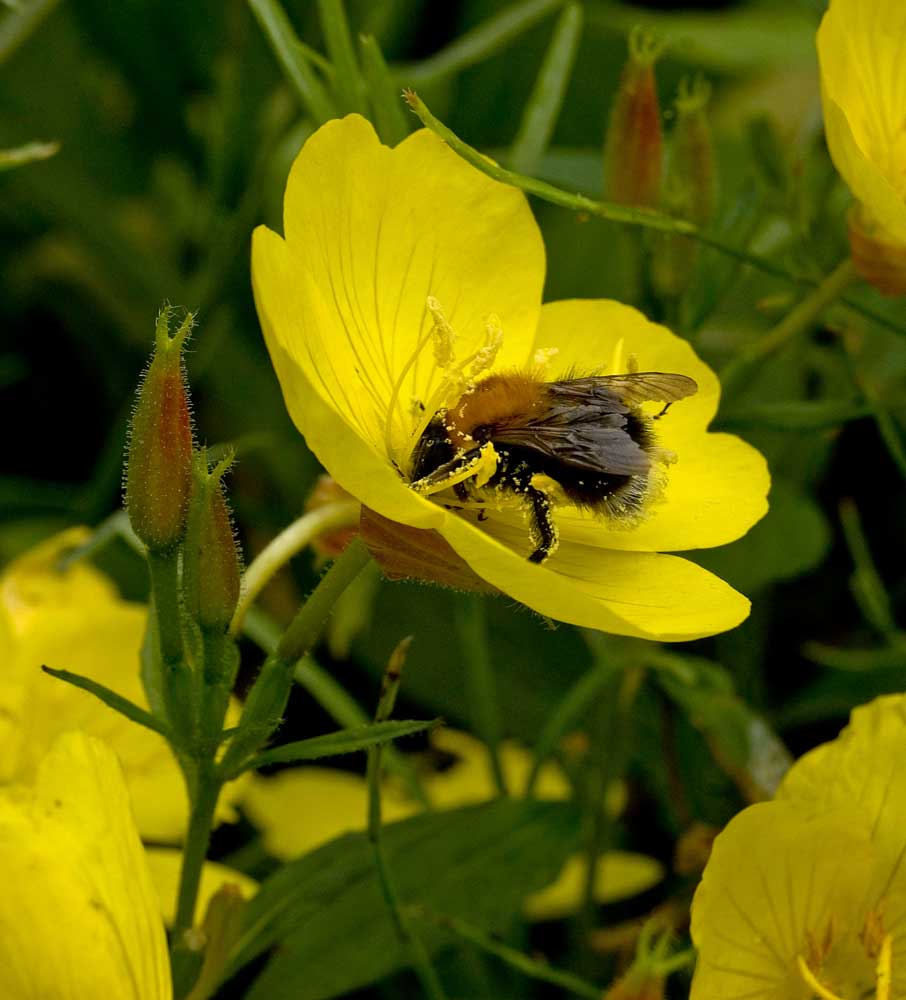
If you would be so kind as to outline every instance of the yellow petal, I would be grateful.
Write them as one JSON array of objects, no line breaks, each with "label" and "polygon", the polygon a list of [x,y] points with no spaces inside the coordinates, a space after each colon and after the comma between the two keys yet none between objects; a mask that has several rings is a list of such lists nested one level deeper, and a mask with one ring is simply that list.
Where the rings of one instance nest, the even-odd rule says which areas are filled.
[{"label": "yellow petal", "polygon": [[7,1000],[34,1000],[46,997],[56,1000],[107,1000],[112,997],[139,1000],[171,1000],[171,987],[165,933],[139,838],[131,816],[127,791],[115,755],[100,741],[75,732],[61,737],[43,762],[33,791],[0,794],[0,869],[3,873],[3,890],[0,894],[0,994]]},{"label": "yellow petal", "polygon": [[74,527],[52,537],[36,546],[9,564],[0,576],[0,617],[6,620],[14,636],[21,636],[45,613],[84,608],[115,601],[119,595],[114,585],[101,573],[81,559],[65,570],[60,568],[60,561],[69,552],[86,541],[90,534],[86,527]]},{"label": "yellow petal", "polygon": [[534,565],[525,558],[531,547],[526,527],[509,527],[489,521],[483,524],[494,536],[461,517],[449,517],[440,530],[449,543],[480,577],[541,614],[562,621],[613,633],[663,641],[683,641],[710,635],[735,627],[749,614],[750,602],[714,575],[679,557],[654,553],[610,551],[567,540],[562,542],[556,553],[543,565]]},{"label": "yellow petal", "polygon": [[827,139],[833,161],[855,195],[882,226],[898,240],[906,242],[906,42],[906,8],[900,0],[833,0],[821,23],[817,38]]},{"label": "yellow petal", "polygon": [[[330,318],[313,286],[307,295],[302,286],[312,283],[304,267],[296,261],[284,240],[260,226],[253,235],[252,264],[253,286],[261,324],[288,411],[312,451],[340,486],[371,508],[398,522],[421,528],[435,527],[444,520],[444,511],[407,488],[382,449],[365,438],[344,396],[335,397],[326,388],[324,379],[309,382],[308,367],[318,361],[322,367],[333,364],[333,348],[327,349],[318,342],[318,329],[329,328]],[[360,386],[353,391],[351,399],[362,400],[365,394]]]},{"label": "yellow petal", "polygon": [[[497,796],[498,792],[493,777],[486,744],[467,733],[446,727],[432,733],[431,741],[433,748],[456,758],[449,767],[422,780],[430,802],[437,808],[454,808],[487,801]],[[499,757],[505,783],[510,794],[518,795],[523,792],[532,766],[533,756],[525,747],[513,740],[506,740],[499,746]],[[547,800],[564,800],[570,797],[571,791],[569,783],[558,764],[551,759],[543,765],[534,788],[534,797]]]},{"label": "yellow petal", "polygon": [[830,925],[835,940],[853,941],[861,930],[864,913],[864,890],[871,873],[872,853],[868,830],[855,810],[845,809],[819,815],[786,801],[756,804],[742,811],[715,840],[712,854],[694,898],[692,910],[692,936],[699,953],[690,1000],[713,1000],[718,997],[754,1000],[799,1000],[809,995],[796,968],[796,957],[809,955],[809,939],[821,943]]},{"label": "yellow petal", "polygon": [[572,372],[621,373],[627,371],[627,359],[634,355],[641,371],[661,371],[694,377],[699,387],[695,396],[677,402],[656,426],[659,443],[677,457],[666,470],[666,489],[641,522],[633,527],[614,527],[591,514],[568,507],[557,508],[556,516],[562,538],[607,548],[642,551],[681,551],[724,544],[741,536],[766,513],[770,479],[763,455],[736,436],[704,432],[716,411],[721,390],[716,376],[695,354],[690,345],[663,326],[651,322],[636,309],[611,300],[572,300],[544,305],[536,347],[555,346],[559,349],[546,377],[553,380]]},{"label": "yellow petal", "polygon": [[778,789],[776,797],[823,810],[831,810],[847,804],[858,810],[872,833],[872,840],[878,850],[877,873],[879,892],[885,892],[894,881],[900,893],[906,892],[906,873],[902,864],[906,841],[906,695],[888,695],[853,710],[849,724],[835,740],[820,746],[805,755],[792,766]]},{"label": "yellow petal", "polygon": [[[428,296],[436,298],[457,335],[456,354],[460,360],[485,343],[487,317],[497,315],[505,335],[498,362],[505,365],[525,363],[538,319],[545,255],[538,228],[522,194],[487,178],[452,153],[431,131],[416,132],[393,150],[381,145],[370,124],[356,115],[326,124],[307,141],[291,169],[285,198],[284,227],[292,263],[289,275],[261,269],[260,249],[252,256],[256,299],[272,355],[277,344],[292,362],[276,366],[292,417],[306,436],[308,416],[286,382],[302,376],[376,450],[386,452],[388,412],[393,396],[392,438],[400,446],[414,426],[413,400],[427,403],[442,377],[434,362]],[[281,298],[292,294],[303,310],[288,319]],[[335,475],[330,457],[311,444],[325,466]]]},{"label": "yellow petal", "polygon": [[[177,848],[146,848],[146,860],[164,922],[170,928],[174,922],[182,861],[182,852]],[[215,862],[207,861],[203,866],[196,910],[196,923],[201,923],[211,899],[225,884],[236,886],[247,901],[258,891],[258,882],[239,871]]]},{"label": "yellow petal", "polygon": [[[41,673],[41,665],[73,671],[111,688],[142,707],[149,707],[139,675],[139,657],[147,624],[147,608],[121,600],[108,578],[79,562],[63,573],[58,569],[59,555],[84,539],[85,531],[76,529],[48,541],[8,568],[0,582],[11,606],[27,609],[27,626],[8,642],[0,684],[0,782],[31,782],[44,755],[60,733],[76,728],[101,738],[112,746],[122,762],[141,836],[150,841],[171,842],[180,840],[187,824],[188,808],[183,777],[163,737],[131,722],[88,693]],[[218,811],[218,820],[229,819],[239,787],[228,784]]]},{"label": "yellow petal", "polygon": [[[345,833],[361,831],[366,828],[368,795],[366,782],[361,776],[336,769],[306,766],[285,770],[273,777],[263,778],[255,775],[243,794],[242,805],[252,822],[261,829],[266,849],[276,858],[288,860],[309,852]],[[418,810],[417,806],[393,794],[392,790],[385,788],[382,792],[383,821],[388,822],[405,818]]]},{"label": "yellow petal", "polygon": [[[598,859],[595,876],[595,901],[600,904],[607,904],[630,898],[657,885],[664,877],[663,865],[655,859],[639,854],[612,850]],[[529,920],[552,920],[561,919],[580,910],[584,898],[586,871],[586,859],[581,855],[574,855],[567,860],[555,882],[526,899],[522,910]]]}]

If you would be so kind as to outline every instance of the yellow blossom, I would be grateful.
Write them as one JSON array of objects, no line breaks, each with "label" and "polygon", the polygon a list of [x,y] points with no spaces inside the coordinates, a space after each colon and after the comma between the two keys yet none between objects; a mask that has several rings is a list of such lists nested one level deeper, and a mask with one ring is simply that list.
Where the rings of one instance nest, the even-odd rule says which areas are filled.
[{"label": "yellow blossom", "polygon": [[[120,715],[89,694],[41,673],[42,664],[88,676],[147,709],[147,701],[139,676],[139,658],[148,618],[146,606],[122,600],[111,580],[81,560],[65,570],[60,564],[65,555],[88,537],[87,529],[75,528],[47,540],[9,565],[0,576],[0,643],[4,664],[0,677],[0,783],[32,781],[38,764],[59,733],[76,728],[102,738],[113,747],[123,764],[139,830],[147,841],[172,842],[182,838],[189,811],[183,779],[176,761],[163,738]],[[235,786],[228,785],[220,819],[234,815],[229,804],[236,794]]]},{"label": "yellow blossom", "polygon": [[172,994],[166,937],[119,763],[104,742],[80,733],[68,733],[57,740],[37,770],[34,788],[17,787],[0,790],[0,869],[3,873],[3,888],[0,894],[0,995],[6,1000],[107,1000],[114,997],[135,1000],[170,1000]]},{"label": "yellow blossom", "polygon": [[806,1000],[816,995],[824,1000],[902,1000],[906,995],[906,825],[906,696],[887,696],[854,711],[850,724],[837,739],[807,754],[791,768],[773,801],[749,807],[737,816],[718,837],[693,904],[692,934],[699,952],[691,999]]},{"label": "yellow blossom", "polygon": [[[735,436],[706,432],[718,406],[719,382],[686,343],[628,306],[601,299],[540,304],[546,259],[540,233],[523,194],[493,181],[458,158],[430,131],[418,131],[393,150],[382,146],[366,120],[353,116],[326,124],[307,141],[291,170],[284,201],[284,238],[260,226],[253,237],[252,276],[259,317],[289,413],[330,475],[369,510],[398,525],[437,533],[479,579],[549,617],[616,633],[668,640],[690,639],[732,628],[748,615],[748,601],[704,569],[675,556],[660,553],[720,545],[740,536],[766,512],[767,473],[762,456]],[[522,511],[489,503],[483,510],[454,510],[411,489],[407,476],[415,443],[431,415],[488,372],[528,370],[536,357],[545,359],[545,378],[556,381],[570,371],[626,373],[636,358],[640,369],[685,374],[698,382],[698,394],[677,404],[657,427],[662,448],[676,455],[661,498],[640,523],[628,528],[604,522],[569,506],[555,509],[561,546],[542,566],[526,560],[531,544]],[[474,474],[488,475],[489,452]]]},{"label": "yellow blossom", "polygon": [[901,0],[832,0],[817,35],[826,136],[831,157],[859,204],[850,220],[853,257],[859,272],[881,290],[892,294],[905,291],[906,271],[906,7]]}]

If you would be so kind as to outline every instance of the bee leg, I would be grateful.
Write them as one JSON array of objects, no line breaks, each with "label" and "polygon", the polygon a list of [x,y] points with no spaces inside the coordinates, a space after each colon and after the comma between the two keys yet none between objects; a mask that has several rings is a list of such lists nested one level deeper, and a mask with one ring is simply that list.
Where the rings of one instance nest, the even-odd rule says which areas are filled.
[{"label": "bee leg", "polygon": [[457,498],[465,502],[469,499],[469,494],[465,483],[459,482],[452,487]]},{"label": "bee leg", "polygon": [[549,497],[543,492],[529,485],[524,494],[530,505],[533,535],[538,541],[537,547],[528,557],[529,561],[540,564],[547,560],[556,550],[559,544],[559,532],[553,517],[553,505]]},{"label": "bee leg", "polygon": [[673,404],[673,401],[672,401],[665,404],[661,411],[660,411],[651,418],[655,420],[662,418]]}]

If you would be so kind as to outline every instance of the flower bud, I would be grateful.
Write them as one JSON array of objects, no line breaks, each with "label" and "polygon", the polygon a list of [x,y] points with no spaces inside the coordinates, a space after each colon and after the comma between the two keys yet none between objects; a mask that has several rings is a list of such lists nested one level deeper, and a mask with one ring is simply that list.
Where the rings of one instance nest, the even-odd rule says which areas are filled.
[{"label": "flower bud", "polygon": [[[715,161],[712,137],[705,111],[710,95],[710,85],[700,76],[693,81],[682,78],[675,103],[677,120],[672,136],[667,174],[661,207],[667,213],[703,226],[710,222],[714,212],[716,182]],[[698,251],[697,243],[687,236],[665,233],[656,235],[652,242],[652,282],[661,296],[675,298],[682,294],[691,279]]]},{"label": "flower bud", "polygon": [[206,452],[196,454],[193,472],[193,486],[184,556],[184,589],[187,609],[204,631],[224,631],[228,628],[237,604],[240,590],[240,558],[224,493],[222,478],[234,459],[232,453],[212,470],[208,469]]},{"label": "flower bud", "polygon": [[661,43],[640,29],[634,29],[629,40],[629,58],[623,69],[619,86],[611,112],[605,143],[604,184],[606,198],[617,203],[640,206],[655,206],[659,203],[662,174],[663,145],[660,112],[653,66],[663,47]]},{"label": "flower bud", "polygon": [[184,536],[192,481],[191,469],[193,440],[188,392],[183,360],[183,351],[194,321],[193,315],[188,313],[174,336],[169,333],[170,307],[165,307],[158,316],[154,352],[140,385],[131,424],[126,467],[126,507],[133,530],[151,551],[164,552],[178,544]]},{"label": "flower bud", "polygon": [[853,266],[858,275],[883,294],[892,297],[906,294],[906,245],[891,238],[880,225],[875,222],[863,206],[856,204],[850,210],[848,216],[848,229]]}]

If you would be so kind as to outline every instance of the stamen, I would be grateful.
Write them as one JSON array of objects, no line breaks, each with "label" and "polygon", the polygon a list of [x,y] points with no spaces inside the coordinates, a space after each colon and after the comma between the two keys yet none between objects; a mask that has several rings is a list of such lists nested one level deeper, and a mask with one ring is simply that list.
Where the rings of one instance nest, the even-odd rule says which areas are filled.
[{"label": "stamen", "polygon": [[455,345],[456,335],[454,330],[447,320],[437,299],[432,296],[428,296],[426,305],[434,320],[432,335],[434,343],[434,357],[436,366],[442,370],[449,367],[455,359]]},{"label": "stamen", "polygon": [[892,935],[888,933],[883,937],[876,965],[876,1000],[890,1000],[892,973]]},{"label": "stamen", "polygon": [[818,998],[822,1000],[843,1000],[826,987],[817,979],[809,966],[800,954],[797,958],[797,963],[798,969],[804,981]]},{"label": "stamen", "polygon": [[476,352],[475,359],[469,371],[469,379],[473,380],[493,365],[503,341],[503,332],[499,318],[494,314],[490,314],[485,321],[486,338],[485,345]]},{"label": "stamen", "polygon": [[615,345],[612,356],[609,371],[610,374],[619,374],[624,372],[624,338],[620,338]]},{"label": "stamen", "polygon": [[[398,464],[405,469],[418,441],[437,412],[458,399],[473,387],[475,379],[493,365],[503,341],[503,331],[499,320],[494,314],[485,319],[486,336],[484,345],[458,363],[452,358],[452,345],[450,363],[443,368],[444,375],[438,387],[424,405],[424,412],[409,436],[404,452],[404,461]],[[440,327],[442,331],[440,337],[445,338],[444,343],[452,343],[455,333],[443,314],[440,304],[434,297],[429,297],[426,304],[435,320],[430,336]],[[438,359],[438,340],[435,340],[435,358]]]}]

